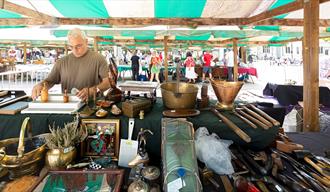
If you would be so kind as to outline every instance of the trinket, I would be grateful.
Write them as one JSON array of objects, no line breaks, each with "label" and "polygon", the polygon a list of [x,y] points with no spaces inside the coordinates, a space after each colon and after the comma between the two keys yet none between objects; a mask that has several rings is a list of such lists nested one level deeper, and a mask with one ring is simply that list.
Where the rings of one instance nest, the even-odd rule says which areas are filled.
[{"label": "trinket", "polygon": [[46,84],[46,82],[44,82],[43,85],[43,87],[41,91],[41,102],[45,103],[48,102],[48,90]]},{"label": "trinket", "polygon": [[63,103],[68,103],[69,101],[69,97],[67,93],[67,89],[65,89],[63,97]]},{"label": "trinket", "polygon": [[105,117],[108,113],[109,112],[103,109],[99,109],[96,113],[95,115],[100,118]]},{"label": "trinket", "polygon": [[148,184],[141,180],[137,180],[135,181],[129,185],[129,187],[127,191],[130,192],[147,192],[149,191],[149,187]]},{"label": "trinket", "polygon": [[120,115],[122,111],[120,111],[122,110],[115,105],[112,105],[111,112],[113,115]]},{"label": "trinket", "polygon": [[140,120],[143,120],[144,118],[144,110],[140,110],[139,117]]}]

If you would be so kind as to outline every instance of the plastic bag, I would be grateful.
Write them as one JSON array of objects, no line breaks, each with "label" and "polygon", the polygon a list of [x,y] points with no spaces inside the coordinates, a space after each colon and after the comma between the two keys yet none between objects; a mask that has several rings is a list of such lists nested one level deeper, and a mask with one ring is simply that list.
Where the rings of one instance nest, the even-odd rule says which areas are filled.
[{"label": "plastic bag", "polygon": [[195,133],[195,145],[197,157],[200,161],[204,162],[207,167],[208,168],[218,174],[231,174],[235,172],[231,163],[231,156],[229,147],[233,142],[230,140],[223,140],[219,138],[217,134],[214,133],[210,135],[206,127],[200,127]]}]

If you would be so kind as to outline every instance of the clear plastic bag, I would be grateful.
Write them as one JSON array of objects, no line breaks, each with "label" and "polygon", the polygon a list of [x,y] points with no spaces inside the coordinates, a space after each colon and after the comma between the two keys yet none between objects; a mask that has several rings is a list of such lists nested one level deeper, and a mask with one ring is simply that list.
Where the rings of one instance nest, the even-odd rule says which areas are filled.
[{"label": "clear plastic bag", "polygon": [[231,156],[229,147],[233,142],[230,140],[223,140],[219,138],[217,134],[213,133],[210,135],[206,127],[200,127],[195,133],[195,145],[197,157],[200,161],[204,162],[207,167],[208,168],[218,174],[231,174],[235,172],[231,163]]}]

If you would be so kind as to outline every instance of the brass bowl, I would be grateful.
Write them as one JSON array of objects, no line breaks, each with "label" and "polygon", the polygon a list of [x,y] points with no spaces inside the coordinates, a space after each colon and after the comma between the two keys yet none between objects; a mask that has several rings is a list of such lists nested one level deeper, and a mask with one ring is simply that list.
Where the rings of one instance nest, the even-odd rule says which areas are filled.
[{"label": "brass bowl", "polygon": [[32,136],[31,128],[28,129],[30,137],[28,138],[24,138],[25,131],[29,120],[29,118],[26,118],[22,125],[20,134],[20,138],[13,138],[2,140],[0,142],[0,158],[1,166],[7,168],[10,174],[10,178],[13,179],[24,175],[33,174],[38,170],[40,162],[44,159],[46,146],[45,138],[47,134],[38,135],[33,137]]},{"label": "brass bowl", "polygon": [[194,109],[195,107],[198,90],[198,87],[192,84],[184,83],[180,83],[178,84],[174,82],[167,82],[169,83],[164,83],[160,85],[162,95],[163,103],[167,108],[172,109]]},{"label": "brass bowl", "polygon": [[212,86],[216,96],[217,96],[218,102],[216,107],[220,109],[226,110],[230,110],[233,109],[233,103],[235,99],[235,98],[242,87],[242,86],[244,83],[239,81],[231,82],[216,80],[212,80],[211,83]]}]

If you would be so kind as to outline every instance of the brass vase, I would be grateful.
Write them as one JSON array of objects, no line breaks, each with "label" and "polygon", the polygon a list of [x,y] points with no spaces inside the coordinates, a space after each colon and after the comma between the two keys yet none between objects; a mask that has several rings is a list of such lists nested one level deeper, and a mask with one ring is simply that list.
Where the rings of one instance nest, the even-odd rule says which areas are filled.
[{"label": "brass vase", "polygon": [[74,147],[67,147],[69,148],[59,149],[50,149],[46,154],[46,166],[50,168],[51,169],[55,169],[64,168],[68,165],[75,160],[77,152],[76,148]]},{"label": "brass vase", "polygon": [[229,110],[233,109],[233,103],[235,98],[242,87],[243,86],[243,82],[239,81],[231,82],[217,80],[213,80],[212,79],[211,84],[216,96],[217,96],[218,102],[216,107],[223,110]]}]

